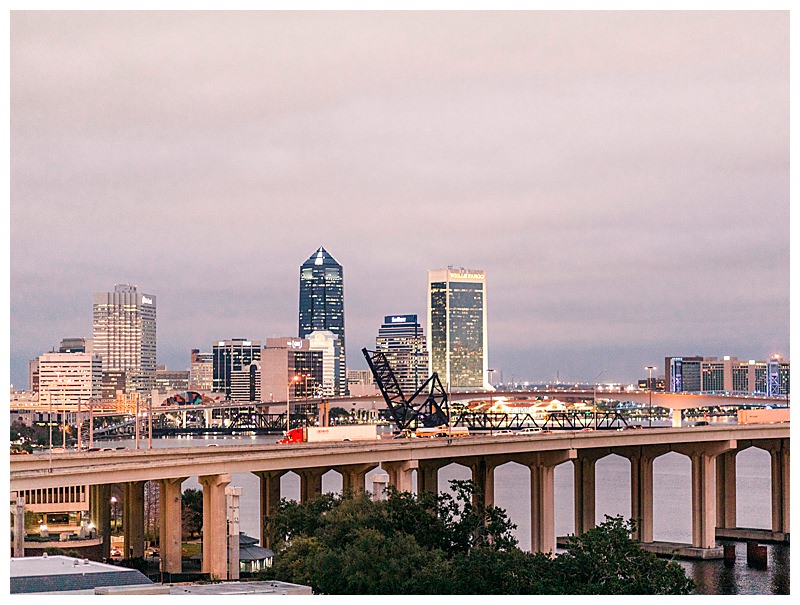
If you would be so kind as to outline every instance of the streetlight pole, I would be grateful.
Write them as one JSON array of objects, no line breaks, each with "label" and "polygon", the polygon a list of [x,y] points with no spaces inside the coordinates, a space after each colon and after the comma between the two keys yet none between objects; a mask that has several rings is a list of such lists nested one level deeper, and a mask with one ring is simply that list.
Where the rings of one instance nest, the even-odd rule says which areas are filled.
[{"label": "streetlight pole", "polygon": [[645,367],[646,371],[647,369],[649,373],[648,383],[649,401],[648,428],[652,428],[652,391],[653,387],[652,378],[652,371],[657,367],[650,365]]},{"label": "streetlight pole", "polygon": [[48,418],[49,440],[49,449],[48,472],[52,472],[52,395],[52,391],[48,391]]},{"label": "streetlight pole", "polygon": [[112,505],[113,513],[114,528],[113,531],[116,531],[118,526],[117,519],[117,500],[116,496],[111,496],[110,501]]},{"label": "streetlight pole", "polygon": [[493,407],[493,393],[494,391],[492,383],[493,383],[493,373],[496,371],[493,369],[487,369],[487,373],[489,374],[489,382],[490,390],[489,388],[490,396],[490,405],[489,412],[492,413],[494,412]]},{"label": "streetlight pole", "polygon": [[598,423],[597,418],[596,396],[597,386],[597,380],[607,371],[603,370],[593,379],[593,405],[594,425],[594,429],[597,430]]},{"label": "streetlight pole", "polygon": [[290,428],[290,388],[292,384],[297,382],[300,380],[300,376],[294,375],[291,380],[287,382],[286,422],[286,432],[287,438]]}]

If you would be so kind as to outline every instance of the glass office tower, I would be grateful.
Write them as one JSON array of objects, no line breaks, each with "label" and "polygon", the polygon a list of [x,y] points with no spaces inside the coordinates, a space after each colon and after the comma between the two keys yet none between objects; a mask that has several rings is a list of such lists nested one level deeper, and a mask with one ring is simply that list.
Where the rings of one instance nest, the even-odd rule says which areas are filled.
[{"label": "glass office tower", "polygon": [[335,378],[334,395],[348,395],[346,375],[345,330],[344,320],[343,267],[321,246],[300,268],[299,309],[299,322],[298,337],[305,340],[313,331],[331,331],[338,339],[338,348],[339,361]]},{"label": "glass office tower", "polygon": [[448,390],[478,388],[491,389],[488,379],[488,361],[486,309],[486,283],[485,272],[481,270],[450,269],[428,270],[429,291],[428,302],[428,345],[430,369],[438,374],[442,382]]},{"label": "glass office tower", "polygon": [[[242,381],[249,385],[256,379],[251,374],[256,371],[251,368],[252,364],[261,360],[261,342],[235,338],[227,341],[219,341],[213,345],[212,356],[213,369],[212,382],[214,392],[225,393],[227,399],[233,399],[234,389],[234,382],[238,382],[240,387],[237,391],[237,401],[240,395]],[[255,400],[255,392],[252,399],[246,398],[248,400]],[[259,380],[259,393],[260,391],[260,377]]]},{"label": "glass office tower", "polygon": [[376,349],[384,353],[395,374],[402,391],[407,394],[412,393],[429,378],[428,367],[428,355],[425,336],[422,327],[418,322],[417,315],[391,315],[384,317],[384,322],[380,329],[376,338]]}]

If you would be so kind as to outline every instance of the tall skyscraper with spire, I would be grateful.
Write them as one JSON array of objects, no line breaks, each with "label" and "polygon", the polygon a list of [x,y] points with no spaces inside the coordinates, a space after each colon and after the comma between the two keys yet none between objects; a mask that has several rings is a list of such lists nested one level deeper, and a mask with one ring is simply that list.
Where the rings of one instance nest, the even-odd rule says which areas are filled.
[{"label": "tall skyscraper with spire", "polygon": [[314,331],[331,331],[337,338],[335,355],[336,361],[334,391],[335,395],[347,395],[344,310],[343,267],[321,246],[300,266],[299,311],[299,321],[298,336],[305,339]]}]

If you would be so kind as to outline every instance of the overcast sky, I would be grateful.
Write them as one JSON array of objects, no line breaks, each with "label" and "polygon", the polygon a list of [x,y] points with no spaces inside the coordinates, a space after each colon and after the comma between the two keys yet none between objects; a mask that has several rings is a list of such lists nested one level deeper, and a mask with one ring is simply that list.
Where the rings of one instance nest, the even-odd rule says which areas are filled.
[{"label": "overcast sky", "polygon": [[384,314],[426,313],[427,270],[450,265],[487,271],[490,365],[509,379],[590,381],[605,369],[602,380],[635,381],[669,355],[694,354],[763,359],[776,352],[789,358],[789,20],[787,12],[255,12],[72,12],[11,13],[11,144],[10,275],[11,381],[26,389],[28,360],[72,336],[91,336],[91,293],[129,282],[158,298],[158,363],[186,370],[191,347],[210,351],[214,340],[296,335],[300,264],[322,244],[344,267],[348,367],[366,368],[359,349],[372,346]]}]

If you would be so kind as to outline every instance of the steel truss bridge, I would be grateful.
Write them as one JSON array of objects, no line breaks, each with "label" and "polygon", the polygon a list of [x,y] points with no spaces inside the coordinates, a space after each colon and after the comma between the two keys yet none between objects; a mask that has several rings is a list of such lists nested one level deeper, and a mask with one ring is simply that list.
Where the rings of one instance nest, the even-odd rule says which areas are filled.
[{"label": "steel truss bridge", "polygon": [[[649,418],[651,411],[654,418],[662,417],[668,409],[654,395],[652,411],[643,407],[630,409],[615,406],[612,410],[606,405],[598,406],[596,416],[592,410],[504,413],[485,411],[474,411],[450,405],[431,405],[431,393],[426,393],[422,396],[429,413],[452,412],[452,426],[465,427],[473,431],[494,430],[516,430],[528,427],[540,428],[544,430],[579,430],[583,428],[606,430],[621,428],[633,421],[638,423]],[[275,408],[260,402],[235,403],[229,402],[217,402],[203,405],[161,406],[152,408],[152,436],[203,434],[229,435],[246,432],[260,434],[282,434],[286,429],[286,412],[270,412]],[[756,398],[718,397],[714,400],[702,402],[709,406],[684,409],[684,415],[688,418],[704,416],[731,416],[737,408],[761,408],[767,403]],[[133,415],[117,411],[94,412],[94,437],[129,436],[136,432],[136,424]],[[297,410],[290,414],[290,428],[313,425],[316,420],[315,409],[306,414]],[[141,418],[139,427],[141,436],[148,433],[147,418]],[[88,423],[85,418],[83,425],[83,440],[88,443]],[[388,408],[384,416],[387,421],[396,420]],[[584,398],[592,392],[570,392]],[[98,425],[97,421],[103,417],[113,421]],[[328,404],[336,404],[337,398],[324,399]],[[309,400],[314,409],[322,400]],[[598,398],[608,399],[610,395],[597,393]],[[459,394],[455,398],[462,399],[465,395]],[[778,402],[771,400],[773,407]]]}]

